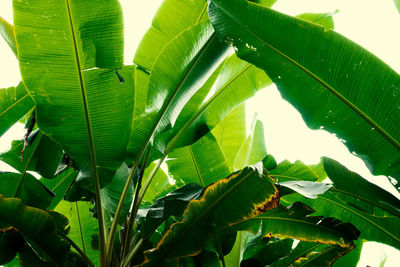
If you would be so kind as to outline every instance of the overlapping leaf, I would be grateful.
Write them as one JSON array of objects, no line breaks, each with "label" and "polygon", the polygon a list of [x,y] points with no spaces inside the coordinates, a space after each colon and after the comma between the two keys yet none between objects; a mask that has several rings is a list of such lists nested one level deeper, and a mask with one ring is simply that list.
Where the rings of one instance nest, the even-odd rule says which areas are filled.
[{"label": "overlapping leaf", "polygon": [[[80,181],[93,190],[92,177],[103,169],[116,170],[121,164],[129,136],[132,117],[133,72],[131,67],[121,68],[123,60],[123,44],[122,17],[119,2],[115,0],[110,1],[105,6],[103,1],[46,1],[29,2],[30,9],[26,9],[27,1],[14,1],[14,9],[15,31],[18,48],[21,72],[25,85],[36,103],[37,121],[41,130],[62,145],[63,149],[70,155],[81,169]],[[106,184],[110,176],[99,177],[102,185]]]},{"label": "overlapping leaf", "polygon": [[237,47],[239,56],[265,70],[278,87],[284,98],[288,99],[302,114],[309,127],[316,129],[322,127],[348,142],[345,143],[351,151],[355,151],[367,164],[375,174],[383,174],[398,177],[400,173],[400,132],[398,127],[400,120],[398,109],[400,105],[400,76],[372,54],[333,31],[325,31],[319,26],[300,19],[294,18],[250,2],[239,0],[232,1],[222,0],[213,0],[209,8],[210,18],[220,38]]},{"label": "overlapping leaf", "polygon": [[279,201],[278,191],[267,179],[260,177],[256,170],[249,168],[245,168],[242,172],[233,174],[228,178],[220,180],[216,183],[208,187],[200,200],[194,200],[190,202],[183,216],[183,220],[172,225],[169,230],[158,244],[154,251],[147,253],[147,258],[146,265],[152,265],[165,260],[171,260],[180,257],[198,254],[204,247],[208,239],[212,239],[216,232],[230,225],[236,224],[242,221],[247,220],[265,211],[276,207]]},{"label": "overlapping leaf", "polygon": [[17,55],[17,51],[15,38],[14,31],[14,27],[5,20],[4,19],[0,17],[0,34],[4,39],[7,43],[15,55]]}]

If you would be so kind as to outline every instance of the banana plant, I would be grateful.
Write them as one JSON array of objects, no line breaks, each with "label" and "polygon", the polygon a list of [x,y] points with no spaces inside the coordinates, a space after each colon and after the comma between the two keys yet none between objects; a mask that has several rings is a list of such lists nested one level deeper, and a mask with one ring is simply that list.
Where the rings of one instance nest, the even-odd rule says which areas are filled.
[{"label": "banana plant", "polygon": [[[345,261],[357,263],[364,240],[377,241],[399,248],[399,237],[395,230],[399,219],[399,201],[394,196],[370,183],[333,160],[325,158],[317,165],[307,165],[300,161],[277,163],[265,145],[263,124],[256,119],[247,128],[245,101],[274,82],[284,96],[300,110],[310,128],[324,127],[345,140],[349,148],[360,154],[373,172],[398,178],[400,153],[397,126],[399,121],[398,75],[373,55],[333,31],[332,14],[306,13],[291,17],[269,9],[277,0],[196,0],[192,1],[164,0],[129,66],[123,63],[123,18],[119,0],[13,0],[14,26],[0,17],[0,32],[19,61],[22,79],[18,86],[0,89],[0,137],[12,126],[27,120],[25,139],[14,141],[10,150],[0,154],[0,160],[14,168],[14,172],[0,172],[0,264],[7,266],[116,266],[285,266],[289,265],[328,266]],[[377,103],[366,96],[376,96],[383,100]]]}]

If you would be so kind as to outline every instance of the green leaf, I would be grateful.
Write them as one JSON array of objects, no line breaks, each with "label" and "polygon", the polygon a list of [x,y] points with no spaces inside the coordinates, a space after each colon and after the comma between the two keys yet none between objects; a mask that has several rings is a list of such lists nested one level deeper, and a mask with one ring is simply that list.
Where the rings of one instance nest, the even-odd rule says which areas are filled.
[{"label": "green leaf", "polygon": [[183,212],[190,200],[196,199],[200,196],[203,191],[203,187],[193,183],[192,184],[188,184],[180,188],[169,193],[165,196],[158,199],[152,206],[143,208],[139,210],[138,215],[140,219],[140,226],[141,234],[145,237],[153,233],[161,223],[171,216],[177,216],[183,213]]},{"label": "green leaf", "polygon": [[245,104],[241,104],[225,117],[212,131],[213,134],[217,140],[225,156],[230,171],[234,171],[233,167],[236,156],[246,137],[246,119]]},{"label": "green leaf", "polygon": [[[326,171],[334,186],[331,190],[341,196],[341,199],[345,200],[354,206],[362,210],[373,213],[378,212],[377,208],[385,212],[400,218],[400,200],[396,197],[385,190],[374,184],[369,182],[359,175],[349,170],[333,159],[327,158],[323,158],[323,164]],[[370,198],[374,195],[373,199]]]},{"label": "green leaf", "polygon": [[308,198],[315,199],[319,195],[323,194],[324,193],[332,187],[330,184],[321,183],[306,181],[285,181],[287,182],[283,182],[279,183],[280,189],[282,188],[280,187],[285,187],[290,189]]},{"label": "green leaf", "polygon": [[312,251],[308,253],[305,257],[302,257],[293,262],[293,267],[302,266],[306,267],[321,266],[327,266],[325,267],[331,266],[336,260],[345,255],[354,249],[355,245],[348,247],[344,248],[339,246],[332,246],[326,247],[321,250],[317,252]]},{"label": "green leaf", "polygon": [[298,15],[295,17],[323,26],[325,30],[326,31],[333,30],[334,28],[334,22],[332,17],[333,13],[304,13],[299,15]]},{"label": "green leaf", "polygon": [[7,43],[15,55],[17,56],[17,51],[15,37],[14,31],[14,27],[5,20],[4,19],[0,17],[0,34],[4,39]]},{"label": "green leaf", "polygon": [[184,1],[174,0],[167,0],[163,2],[152,21],[152,25],[143,37],[135,54],[134,62],[149,72],[153,69],[153,66],[160,54],[169,42],[173,39],[180,33],[201,22],[208,20],[207,11],[207,1],[205,0]]},{"label": "green leaf", "polygon": [[257,225],[262,225],[262,235],[265,237],[290,238],[310,242],[315,242],[332,245],[339,245],[343,247],[349,247],[352,243],[352,241],[358,238],[359,232],[352,226],[348,224],[344,224],[338,221],[329,218],[321,219],[321,217],[309,215],[314,211],[301,203],[296,203],[288,208],[281,206],[277,209],[272,210],[258,216],[250,220],[249,223],[253,223]]},{"label": "green leaf", "polygon": [[249,232],[240,231],[237,233],[237,237],[233,248],[231,252],[227,255],[224,258],[227,265],[228,266],[236,267],[240,267],[240,263],[242,259],[245,245],[249,236]]},{"label": "green leaf", "polygon": [[363,240],[357,240],[355,243],[356,246],[354,250],[351,251],[347,254],[341,257],[336,261],[334,262],[333,266],[336,267],[347,267],[352,266],[356,267],[360,259],[361,254],[363,246]]},{"label": "green leaf", "polygon": [[[132,118],[133,71],[131,67],[122,68],[123,52],[122,14],[118,0],[110,0],[106,6],[102,0],[67,1],[43,0],[28,3],[30,8],[26,9],[28,0],[14,1],[14,10],[15,30],[20,62],[21,73],[26,87],[36,102],[37,121],[41,130],[51,138],[60,144],[66,152],[81,169],[80,183],[93,191],[92,179],[104,169],[115,170],[121,165],[129,136]],[[105,185],[113,175],[100,176],[101,185]],[[39,74],[42,79],[37,79]],[[120,75],[124,81],[120,81]]]},{"label": "green leaf", "polygon": [[9,262],[15,257],[17,253],[22,247],[24,243],[24,240],[20,233],[15,229],[11,228],[7,228],[9,229],[0,229],[0,264],[3,265]]},{"label": "green leaf", "polygon": [[[159,169],[158,169],[150,185],[149,186],[149,190],[147,190],[145,196],[144,195],[144,200],[148,202],[152,202],[154,201],[156,197],[160,196],[160,194],[162,194],[171,187],[171,184],[169,183],[169,179],[166,173],[161,168]],[[146,169],[144,173],[143,181],[145,181],[150,174],[156,166],[156,163],[152,162]]]},{"label": "green leaf", "polygon": [[53,210],[64,197],[65,194],[76,177],[78,173],[77,171],[76,171],[72,168],[67,168],[67,169],[59,174],[53,179],[49,179],[41,178],[40,180],[48,189],[52,191],[55,195],[52,200],[51,203],[48,208],[49,210]]},{"label": "green leaf", "polygon": [[16,87],[11,87],[3,89],[0,89],[0,137],[13,125],[34,107],[34,103],[31,98],[28,94],[22,82]]},{"label": "green leaf", "polygon": [[[126,180],[129,174],[130,170],[124,162],[116,172],[112,180],[106,187],[102,188],[100,192],[102,201],[102,205],[104,209],[108,211],[112,218],[114,217]],[[131,184],[128,190],[127,197],[124,203],[121,211],[120,222],[122,224],[126,217],[128,213],[133,200],[134,191],[133,182]]]},{"label": "green leaf", "polygon": [[400,14],[400,0],[394,0],[394,2],[396,6],[396,7]]},{"label": "green leaf", "polygon": [[230,173],[228,165],[218,143],[213,135],[210,133],[200,139],[192,145],[173,150],[169,155],[169,158],[167,162],[168,169],[173,178],[177,180],[182,180],[185,184],[196,183],[204,187],[209,185],[217,181],[222,177],[227,177]]},{"label": "green leaf", "polygon": [[292,181],[311,181],[315,182],[324,180],[327,176],[324,170],[324,167],[321,162],[317,164],[313,165],[307,165],[300,161],[295,161],[297,162],[292,163],[286,160],[280,163],[279,163],[277,167],[269,171],[270,175],[279,182]]},{"label": "green leaf", "polygon": [[257,120],[253,125],[251,132],[251,134],[247,137],[245,141],[240,148],[236,156],[234,164],[234,169],[239,170],[246,166],[254,164],[262,160],[267,154],[264,137],[264,131],[263,124]]},{"label": "green leaf", "polygon": [[277,239],[270,239],[265,240],[264,238],[256,237],[256,238],[247,243],[243,256],[243,260],[240,266],[269,266],[270,264],[286,255],[290,252],[292,247],[293,241],[292,239],[285,239],[281,240]]},{"label": "green leaf", "polygon": [[36,246],[37,246],[46,253],[49,258],[54,262],[62,264],[69,250],[70,246],[58,233],[64,229],[58,229],[58,228],[55,218],[49,212],[36,208],[25,205],[20,199],[14,198],[5,198],[0,194],[0,223],[1,227],[7,226],[9,225],[17,229]]},{"label": "green leaf", "polygon": [[13,141],[10,151],[0,155],[0,159],[22,173],[28,170],[34,171],[46,178],[50,179],[54,178],[54,175],[61,160],[63,153],[61,147],[41,132],[33,132],[28,140],[28,144],[24,150],[24,140],[19,140]]},{"label": "green leaf", "polygon": [[25,204],[36,207],[40,208],[45,209],[49,206],[52,201],[54,194],[48,189],[38,180],[30,174],[26,173],[23,175],[17,173],[5,172],[0,172],[0,194],[6,197],[15,197],[18,188],[18,192],[17,196],[23,200]]},{"label": "green leaf", "polygon": [[344,222],[348,222],[352,224],[361,232],[360,237],[366,240],[381,242],[392,246],[396,248],[400,248],[400,237],[397,230],[400,226],[400,218],[388,215],[378,215],[361,210],[348,203],[341,199],[343,195],[328,191],[328,192],[323,195],[318,197],[318,199],[306,200],[302,201],[316,211],[315,216],[325,216],[334,217]]},{"label": "green leaf", "polygon": [[346,141],[346,146],[360,156],[366,163],[374,174],[381,174],[398,177],[400,173],[400,133],[397,129],[400,122],[399,110],[400,104],[400,76],[376,57],[357,45],[333,31],[325,31],[322,27],[304,20],[291,17],[250,2],[239,0],[212,0],[209,9],[209,15],[219,37],[237,48],[239,56],[265,70],[271,79],[276,83],[284,98],[293,104],[302,114],[309,127],[313,129],[324,128]]},{"label": "green leaf", "polygon": [[[128,146],[128,160],[134,159],[144,151],[145,146],[148,142],[152,142],[156,135],[173,127],[179,114],[188,100],[200,89],[208,77],[214,70],[227,48],[225,45],[220,43],[213,32],[212,27],[208,24],[203,22],[191,27],[178,35],[163,48],[162,52],[153,66],[149,80],[149,85],[147,93],[146,113],[133,122],[142,126],[137,128]],[[158,150],[164,153],[163,149]]]},{"label": "green leaf", "polygon": [[155,264],[162,261],[175,259],[180,257],[198,254],[204,247],[208,239],[212,239],[215,233],[230,225],[236,224],[242,221],[247,220],[265,211],[276,207],[279,201],[278,191],[267,179],[260,177],[256,170],[249,168],[245,168],[242,172],[233,174],[228,178],[220,180],[207,188],[200,200],[194,200],[190,202],[183,215],[183,220],[172,225],[159,243],[154,251],[146,253],[147,260],[148,264]]},{"label": "green leaf", "polygon": [[68,237],[76,243],[85,253],[97,267],[99,263],[98,251],[92,249],[90,244],[91,240],[91,235],[96,234],[98,231],[97,220],[91,216],[90,207],[91,209],[91,204],[88,202],[80,201],[72,203],[65,201],[61,201],[59,205],[57,206],[56,211],[61,213],[67,217],[69,222],[70,231]]}]

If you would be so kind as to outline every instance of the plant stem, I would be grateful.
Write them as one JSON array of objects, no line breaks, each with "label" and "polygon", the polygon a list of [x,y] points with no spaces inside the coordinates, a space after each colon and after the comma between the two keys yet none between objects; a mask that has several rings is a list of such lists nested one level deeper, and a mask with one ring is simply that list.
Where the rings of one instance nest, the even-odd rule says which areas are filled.
[{"label": "plant stem", "polygon": [[131,250],[127,257],[122,263],[121,267],[128,267],[133,257],[139,249],[143,243],[144,241],[144,239],[140,239],[136,244],[132,251]]},{"label": "plant stem", "polygon": [[58,234],[69,243],[82,257],[85,261],[90,267],[95,267],[95,266],[91,260],[89,258],[84,251],[82,251],[80,247],[72,240],[66,236],[62,234]]},{"label": "plant stem", "polygon": [[132,206],[131,206],[129,215],[127,221],[127,227],[124,245],[123,244],[123,249],[124,251],[123,256],[125,256],[126,251],[130,250],[129,249],[130,241],[130,237],[132,233],[132,228],[136,217],[137,211],[135,208],[138,202],[138,198],[139,192],[141,188],[141,185],[144,174],[145,169],[151,149],[151,147],[150,146],[147,150],[142,166],[143,166],[140,172],[135,192],[134,199]]}]

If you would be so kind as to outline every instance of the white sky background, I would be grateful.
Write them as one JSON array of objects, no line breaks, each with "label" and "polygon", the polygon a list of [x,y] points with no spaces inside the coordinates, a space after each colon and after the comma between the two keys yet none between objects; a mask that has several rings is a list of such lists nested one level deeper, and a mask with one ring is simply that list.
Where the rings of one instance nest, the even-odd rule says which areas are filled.
[{"label": "white sky background", "polygon": [[[249,113],[258,112],[258,117],[264,124],[268,152],[275,156],[278,162],[286,159],[293,161],[299,159],[308,164],[317,163],[322,155],[333,158],[372,181],[395,193],[385,177],[372,177],[362,161],[349,153],[346,147],[332,135],[324,131],[312,131],[307,128],[299,113],[285,101],[281,99],[279,93],[273,86],[260,92],[247,106],[251,109]],[[361,45],[379,57],[395,70],[400,73],[400,15],[397,11],[392,0],[279,0],[273,8],[290,15],[295,15],[306,12],[332,12],[338,9],[339,13],[334,16],[335,24],[335,30]],[[141,38],[151,23],[151,19],[162,0],[137,1],[133,0],[120,0],[123,7],[125,22],[125,61],[127,65],[132,63],[134,52]],[[5,42],[0,37],[0,88],[18,85],[20,79],[18,62]],[[359,266],[379,266],[381,258],[385,253],[388,257],[385,266],[396,267],[400,264],[400,251],[385,246],[384,253],[381,249],[383,245],[371,242],[365,246]],[[11,139],[23,138],[22,126],[8,133],[0,139],[0,152],[9,149]],[[0,16],[12,23],[12,0],[0,0]],[[4,165],[0,164],[0,169],[4,171]]]}]

